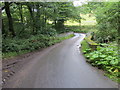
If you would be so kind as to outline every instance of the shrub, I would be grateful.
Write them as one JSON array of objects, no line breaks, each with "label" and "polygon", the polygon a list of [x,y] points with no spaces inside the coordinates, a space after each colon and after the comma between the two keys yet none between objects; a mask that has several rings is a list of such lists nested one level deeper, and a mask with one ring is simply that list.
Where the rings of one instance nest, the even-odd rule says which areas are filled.
[{"label": "shrub", "polygon": [[105,47],[102,47],[98,46],[96,50],[91,52],[89,52],[86,50],[85,49],[86,54],[85,55],[88,60],[86,60],[94,66],[99,67],[97,68],[102,69],[106,71],[107,71],[108,74],[112,74],[110,76],[113,78],[114,75],[114,78],[118,78],[120,76],[117,74],[120,74],[119,72],[120,68],[119,65],[119,60],[118,62],[119,58],[118,57],[117,46],[115,45],[101,44]]},{"label": "shrub", "polygon": [[[69,35],[65,37],[56,37],[48,35],[44,35],[40,34],[35,36],[33,35],[27,39],[11,38],[4,39],[2,43],[2,49],[3,55],[9,53],[13,53],[11,52],[16,53],[15,52],[18,54],[24,51],[30,51],[28,52],[32,51],[47,47],[59,42],[65,39],[67,39],[74,36],[75,35]],[[13,54],[9,54],[9,55],[13,55]],[[14,54],[15,55],[17,54]]]}]

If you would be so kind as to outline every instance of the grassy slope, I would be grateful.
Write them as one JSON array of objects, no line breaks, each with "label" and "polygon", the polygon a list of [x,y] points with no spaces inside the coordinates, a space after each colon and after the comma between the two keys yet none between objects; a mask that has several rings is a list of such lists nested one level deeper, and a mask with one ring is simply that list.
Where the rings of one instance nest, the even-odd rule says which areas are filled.
[{"label": "grassy slope", "polygon": [[[93,26],[97,24],[96,20],[94,16],[89,17],[89,14],[85,15],[86,14],[81,14],[82,20],[81,18],[81,26],[89,26],[93,25]],[[65,22],[65,25],[74,26],[79,26],[80,24],[78,22],[71,20],[69,20]]]}]

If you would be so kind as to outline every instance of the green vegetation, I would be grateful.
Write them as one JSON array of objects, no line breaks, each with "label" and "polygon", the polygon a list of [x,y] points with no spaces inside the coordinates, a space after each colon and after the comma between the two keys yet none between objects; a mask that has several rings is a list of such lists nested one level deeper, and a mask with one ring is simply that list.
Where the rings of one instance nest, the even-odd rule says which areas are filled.
[{"label": "green vegetation", "polygon": [[83,52],[85,52],[90,49],[89,45],[86,40],[83,40],[81,44],[82,45],[81,50]]},{"label": "green vegetation", "polygon": [[117,40],[118,40],[119,43],[119,39],[118,39],[120,35],[119,24],[119,20],[116,18],[119,18],[119,13],[118,13],[120,10],[118,8],[120,4],[120,2],[89,2],[89,4],[85,7],[89,7],[87,9],[89,8],[89,11],[93,13],[95,15],[97,23],[97,27],[98,31],[94,33],[94,40],[98,42],[103,43],[111,42]]},{"label": "green vegetation", "polygon": [[[120,65],[119,58],[120,58],[119,54],[120,48],[119,50],[120,42],[119,44],[120,40],[119,38],[120,34],[120,29],[119,20],[116,19],[119,18],[120,14],[118,13],[120,10],[120,9],[117,8],[120,6],[120,2],[89,2],[88,4],[84,5],[84,10],[87,11],[96,17],[97,24],[96,25],[96,31],[93,31],[92,36],[86,37],[85,41],[81,44],[83,44],[82,51],[85,55],[86,59],[87,57],[87,62],[88,62],[92,65],[99,68],[100,69],[104,70],[106,72],[105,74],[112,79],[118,82],[120,82]],[[94,49],[91,47],[95,45],[99,45]],[[97,42],[97,44],[93,42],[93,41]]]},{"label": "green vegetation", "polygon": [[14,57],[28,53],[30,51],[26,50],[28,51],[20,51],[19,53],[15,52],[1,53],[3,54],[2,57],[4,59],[6,59]]},{"label": "green vegetation", "polygon": [[84,26],[72,25],[73,26],[66,25],[66,28],[71,31],[78,33],[88,33],[89,31],[96,32],[97,30],[95,26],[93,25],[82,25]]},{"label": "green vegetation", "polygon": [[66,37],[57,37],[62,33],[70,32],[72,31],[78,33],[86,33],[90,32],[91,34],[92,35],[86,37],[85,39],[82,43],[82,51],[85,55],[88,60],[88,62],[92,64],[94,66],[105,71],[106,71],[107,75],[108,76],[116,81],[120,82],[120,75],[119,71],[120,71],[119,61],[120,55],[117,54],[120,53],[120,18],[120,11],[119,6],[120,8],[120,2],[88,2],[88,4],[85,4],[81,6],[75,7],[74,6],[72,2],[4,2],[0,4],[2,7],[2,39],[3,42],[2,45],[3,58],[8,58],[14,56],[20,55],[26,53],[31,52],[45,48],[61,41],[69,38],[73,36],[74,35],[70,35]]},{"label": "green vegetation", "polygon": [[99,45],[96,43],[92,40],[91,41],[92,36],[90,34],[90,36],[85,38],[85,39],[89,45]]},{"label": "green vegetation", "polygon": [[[120,61],[119,63],[118,50],[117,52],[118,48],[116,42],[108,43],[110,44],[103,43],[99,43],[99,45],[90,39],[91,37],[92,39],[91,34],[90,36],[85,38],[85,40],[83,40],[81,44],[82,44],[81,50],[84,54],[87,59],[87,63],[88,62],[93,66],[98,67],[98,68],[103,70],[106,71],[105,75],[109,77],[113,80],[119,82],[120,82],[120,71],[119,73],[120,67],[119,65]],[[96,46],[96,48],[92,48],[95,46]]]},{"label": "green vegetation", "polygon": [[65,21],[69,20],[70,19],[74,21],[74,20],[79,22],[80,18],[78,11],[78,8],[74,7],[73,3],[69,2],[27,2],[3,2],[2,4],[1,2],[2,10],[2,38],[3,36],[2,41],[3,41],[2,46],[2,50],[3,58],[8,58],[13,56],[20,55],[25,53],[30,52],[44,48],[50,46],[63,40],[69,38],[73,36],[74,35],[67,36],[59,37],[58,38],[59,34],[69,32],[72,30],[66,28],[65,24],[64,26]]},{"label": "green vegetation", "polygon": [[3,54],[3,58],[6,58],[15,56],[23,54],[37,50],[39,50],[46,47],[53,45],[56,43],[61,42],[63,40],[68,39],[74,36],[72,33],[71,35],[70,35],[63,37],[52,37],[41,35],[37,36],[33,36],[30,38],[26,40],[27,39],[20,39],[22,40],[15,38],[17,39],[12,40],[14,39],[7,39],[4,41],[3,42],[3,46],[2,44],[4,52]]},{"label": "green vegetation", "polygon": [[118,52],[116,52],[118,48],[116,47],[118,46],[114,45],[104,44],[103,47],[98,46],[97,49],[97,50],[91,52],[91,49],[84,51],[85,55],[88,60],[86,60],[94,66],[100,68],[98,69],[102,69],[105,70],[110,77],[111,78],[114,80],[118,81],[120,77],[120,71],[119,73],[120,68],[118,58]]},{"label": "green vegetation", "polygon": [[93,37],[90,35],[88,37],[87,35],[83,41],[82,40],[81,46],[82,44],[81,51],[85,53],[90,50],[92,50],[93,52],[94,48],[95,50],[98,45],[97,43],[90,39]]}]

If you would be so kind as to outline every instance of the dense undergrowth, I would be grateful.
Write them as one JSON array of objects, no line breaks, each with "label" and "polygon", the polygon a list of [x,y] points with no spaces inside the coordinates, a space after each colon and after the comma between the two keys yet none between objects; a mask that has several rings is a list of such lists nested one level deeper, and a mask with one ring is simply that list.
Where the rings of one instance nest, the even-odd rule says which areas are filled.
[{"label": "dense undergrowth", "polygon": [[107,44],[105,43],[99,44],[95,50],[92,50],[86,40],[85,39],[82,43],[82,51],[87,59],[87,63],[88,62],[93,66],[98,67],[98,68],[103,70],[107,73],[104,74],[106,75],[110,78],[118,82],[120,82],[120,74],[119,69],[120,71],[119,63],[118,52],[118,48],[116,43],[111,43]]},{"label": "dense undergrowth", "polygon": [[54,44],[62,41],[63,40],[68,39],[74,36],[73,34],[63,37],[59,37],[51,36],[45,35],[47,36],[40,34],[42,35],[31,36],[30,38],[26,39],[12,38],[14,39],[8,38],[4,40],[3,41],[2,46],[3,58],[6,58],[15,56],[20,55],[25,53],[30,52],[44,48],[48,47],[49,46],[54,45]]},{"label": "dense undergrowth", "polygon": [[[87,62],[88,62],[92,65],[99,68],[100,69],[104,70],[106,72],[105,75],[106,75],[112,79],[118,82],[120,82],[120,64],[119,60],[120,58],[119,54],[120,48],[119,49],[120,43],[120,38],[119,40],[120,35],[119,28],[120,27],[119,22],[119,21],[115,19],[120,17],[118,16],[120,16],[118,12],[120,11],[117,7],[118,6],[120,6],[120,3],[118,2],[103,2],[99,3],[95,2],[89,2],[91,3],[87,4],[87,7],[83,8],[89,11],[93,12],[94,16],[96,17],[95,19],[97,23],[96,22],[96,26],[97,30],[90,34],[94,37],[90,38],[91,39],[96,42],[97,42],[98,45],[91,45],[88,40],[83,41],[82,44],[83,44],[81,50],[82,48],[82,51],[85,55],[86,59],[87,57]],[[88,32],[92,32],[91,30]],[[113,9],[114,7],[114,11]]]},{"label": "dense undergrowth", "polygon": [[[65,35],[64,37],[64,35],[61,37],[57,37],[60,35],[58,34],[66,33],[71,31],[79,33],[81,32],[82,33],[86,33],[88,29],[92,28],[94,26],[82,26],[81,28],[78,26],[66,26],[66,29],[65,27],[64,32],[59,33],[57,32],[53,29],[49,28],[50,33],[49,31],[49,33],[45,33],[45,30],[42,31],[44,31],[43,34],[39,34],[39,33],[35,35],[30,35],[28,31],[28,33],[26,32],[22,33],[22,34],[21,38],[19,35],[19,37],[17,36],[13,38],[11,37],[6,37],[5,39],[3,35],[2,50],[2,57],[4,58],[8,58],[16,56],[30,52],[34,52],[33,51],[48,47],[49,46],[54,45],[56,43],[61,42],[61,41],[69,38],[75,36],[72,34],[67,36]],[[81,29],[82,27],[82,31]]]}]

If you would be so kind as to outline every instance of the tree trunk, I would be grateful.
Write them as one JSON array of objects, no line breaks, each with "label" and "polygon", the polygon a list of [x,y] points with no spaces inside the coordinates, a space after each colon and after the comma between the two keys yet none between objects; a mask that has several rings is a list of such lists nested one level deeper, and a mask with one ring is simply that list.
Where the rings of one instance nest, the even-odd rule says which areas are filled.
[{"label": "tree trunk", "polygon": [[2,29],[1,27],[2,31],[2,34],[7,34],[5,32],[3,20],[2,18]]},{"label": "tree trunk", "polygon": [[7,2],[5,2],[5,11],[7,15],[9,27],[9,30],[14,38],[15,35],[15,32],[13,26],[13,21],[10,11],[9,3]]},{"label": "tree trunk", "polygon": [[[44,19],[45,29],[47,26],[46,22],[47,24],[47,19],[46,15],[47,16],[45,11],[44,15]],[[45,9],[46,11],[46,8]]]},{"label": "tree trunk", "polygon": [[40,30],[41,30],[41,26],[40,17],[41,13],[40,15],[39,3],[37,4],[36,5],[36,9],[37,11],[35,20],[36,24],[35,22],[36,30],[35,35],[39,29]]},{"label": "tree trunk", "polygon": [[35,22],[33,13],[32,9],[30,5],[27,5],[28,9],[29,10],[32,21],[32,22],[33,34],[35,31]]},{"label": "tree trunk", "polygon": [[24,22],[23,17],[22,13],[23,15],[22,10],[22,4],[19,4],[18,7],[20,16],[20,20],[22,25],[22,29],[19,33],[19,36],[24,30]]},{"label": "tree trunk", "polygon": [[[1,35],[2,31],[2,27],[3,29],[2,24],[2,18],[0,18],[0,33]],[[0,17],[2,16],[2,9],[0,9]]]},{"label": "tree trunk", "polygon": [[79,21],[79,28],[81,31],[81,18]]},{"label": "tree trunk", "polygon": [[21,21],[21,23],[23,23],[23,19],[22,10],[22,6],[21,3],[19,7],[18,5],[20,17]]},{"label": "tree trunk", "polygon": [[64,19],[60,19],[56,21],[58,22],[55,24],[55,26],[56,30],[61,33],[62,31],[63,33],[65,28],[64,25]]}]

